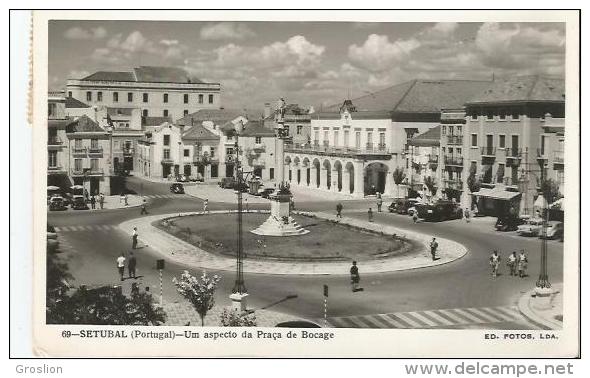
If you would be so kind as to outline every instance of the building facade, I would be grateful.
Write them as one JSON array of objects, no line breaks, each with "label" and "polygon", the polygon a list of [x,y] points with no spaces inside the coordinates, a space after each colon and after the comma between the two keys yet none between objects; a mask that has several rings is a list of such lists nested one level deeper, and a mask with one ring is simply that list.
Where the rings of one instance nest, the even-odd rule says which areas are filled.
[{"label": "building facade", "polygon": [[139,108],[143,117],[156,116],[169,117],[175,120],[201,109],[212,109],[221,107],[221,85],[217,83],[207,83],[192,77],[183,69],[171,67],[160,67],[142,66],[126,72],[99,71],[81,79],[68,79],[66,89],[68,96],[92,106],[104,106],[116,108]]}]

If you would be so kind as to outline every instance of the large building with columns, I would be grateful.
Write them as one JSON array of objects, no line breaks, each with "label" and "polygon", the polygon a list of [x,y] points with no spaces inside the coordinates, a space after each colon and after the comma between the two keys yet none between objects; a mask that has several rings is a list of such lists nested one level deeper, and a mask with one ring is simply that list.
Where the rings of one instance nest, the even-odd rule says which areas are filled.
[{"label": "large building with columns", "polygon": [[396,167],[405,167],[409,139],[439,125],[442,108],[459,107],[483,90],[491,82],[485,81],[457,80],[413,80],[336,105],[325,108],[320,112],[311,114],[310,139],[308,144],[287,146],[285,156],[286,172],[291,171],[291,185],[301,185],[319,190],[330,191],[361,197],[379,192],[389,196],[395,195],[395,185],[392,174]]}]

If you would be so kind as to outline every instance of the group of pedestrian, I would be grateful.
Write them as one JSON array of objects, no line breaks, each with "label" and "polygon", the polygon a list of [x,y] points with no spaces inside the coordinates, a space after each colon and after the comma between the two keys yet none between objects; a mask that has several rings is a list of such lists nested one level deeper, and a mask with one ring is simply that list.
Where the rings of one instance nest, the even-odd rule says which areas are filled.
[{"label": "group of pedestrian", "polygon": [[90,195],[88,191],[85,188],[84,193],[85,201],[90,203],[91,207],[91,209],[96,209],[97,201],[99,206],[100,210],[104,209],[104,207],[105,197],[103,193],[94,194]]},{"label": "group of pedestrian", "polygon": [[133,252],[130,252],[127,260],[124,253],[121,253],[120,255],[116,260],[117,267],[121,282],[125,279],[124,276],[125,266],[127,263],[128,274],[128,278],[136,279],[137,278],[136,274],[136,270],[137,260]]},{"label": "group of pedestrian", "polygon": [[[509,268],[511,276],[517,276],[520,278],[526,277],[526,270],[528,266],[528,259],[526,255],[524,250],[522,250],[517,258],[515,250],[511,253],[507,260],[507,265]],[[501,258],[497,250],[495,250],[492,254],[489,259],[489,263],[491,267],[491,274],[493,278],[497,277],[499,273]]]},{"label": "group of pedestrian", "polygon": [[121,191],[120,198],[120,204],[124,204],[124,206],[128,206],[128,195],[126,193],[122,192]]}]

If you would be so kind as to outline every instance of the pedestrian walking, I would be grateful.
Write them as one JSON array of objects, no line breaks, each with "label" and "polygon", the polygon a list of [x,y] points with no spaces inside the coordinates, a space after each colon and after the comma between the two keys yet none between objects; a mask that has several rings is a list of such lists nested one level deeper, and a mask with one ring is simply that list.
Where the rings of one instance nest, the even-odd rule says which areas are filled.
[{"label": "pedestrian walking", "polygon": [[125,206],[128,206],[128,196],[126,193],[124,196],[124,202]]},{"label": "pedestrian walking", "polygon": [[368,220],[369,222],[373,222],[373,213],[372,208],[369,208],[368,211]]},{"label": "pedestrian walking", "polygon": [[137,279],[136,278],[136,269],[137,261],[135,256],[132,251],[131,253],[130,251],[128,265],[128,270],[129,278]]},{"label": "pedestrian walking", "polygon": [[104,208],[104,204],[105,198],[103,193],[100,193],[99,196],[99,201],[100,209],[102,210]]},{"label": "pedestrian walking", "polygon": [[123,281],[124,279],[125,260],[126,260],[123,253],[121,253],[119,257],[116,259],[117,267],[120,276],[120,280]]},{"label": "pedestrian walking", "polygon": [[246,197],[242,200],[244,200],[244,207],[246,212],[249,212],[248,198]]},{"label": "pedestrian walking", "polygon": [[417,211],[413,211],[412,218],[414,223],[417,223],[419,218],[418,217]]},{"label": "pedestrian walking", "polygon": [[132,249],[136,249],[138,241],[138,236],[137,227],[135,227],[133,228],[132,239]]},{"label": "pedestrian walking", "polygon": [[377,201],[377,206],[378,212],[382,212],[382,208],[383,200],[380,194],[378,192]]},{"label": "pedestrian walking", "polygon": [[90,201],[89,200],[89,193],[87,189],[84,189],[84,197],[86,202]]},{"label": "pedestrian walking", "polygon": [[120,205],[124,204],[125,200],[125,194],[122,192],[121,191],[120,198]]},{"label": "pedestrian walking", "polygon": [[471,216],[469,208],[465,208],[463,215],[464,215],[465,222],[468,223],[470,222],[470,216]]},{"label": "pedestrian walking", "polygon": [[342,218],[342,214],[340,213],[342,213],[343,205],[339,202],[336,206],[337,215],[336,213],[337,218]]},{"label": "pedestrian walking", "polygon": [[205,199],[203,203],[203,211],[204,213],[208,213],[208,199]]},{"label": "pedestrian walking", "polygon": [[437,243],[436,238],[433,237],[431,243],[430,242],[430,247],[432,259],[434,262],[436,259],[436,254],[438,246],[438,241]]},{"label": "pedestrian walking", "polygon": [[512,276],[516,276],[518,261],[515,250],[513,251],[511,255],[508,257],[507,264],[510,270],[510,275]]},{"label": "pedestrian walking", "polygon": [[490,257],[490,265],[492,269],[491,274],[493,278],[497,277],[498,273],[499,266],[501,259],[499,255],[497,250],[494,250],[494,251]]},{"label": "pedestrian walking", "polygon": [[360,283],[360,277],[359,272],[356,261],[353,261],[350,270],[351,282],[352,292],[362,291],[363,289],[359,287]]},{"label": "pedestrian walking", "polygon": [[96,209],[96,199],[94,195],[92,195],[90,201],[91,205],[91,209]]},{"label": "pedestrian walking", "polygon": [[522,278],[526,277],[526,270],[528,266],[528,259],[524,251],[522,249],[518,258],[518,275],[521,279]]},{"label": "pedestrian walking", "polygon": [[142,201],[141,207],[141,211],[140,215],[148,214],[147,209],[147,202],[145,198]]}]

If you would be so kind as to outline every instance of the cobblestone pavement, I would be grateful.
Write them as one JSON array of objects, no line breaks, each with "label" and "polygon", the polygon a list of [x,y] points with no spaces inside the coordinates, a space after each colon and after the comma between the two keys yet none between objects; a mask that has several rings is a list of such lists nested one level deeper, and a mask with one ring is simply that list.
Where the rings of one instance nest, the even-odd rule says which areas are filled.
[{"label": "cobblestone pavement", "polygon": [[[388,235],[396,234],[417,241],[423,245],[415,253],[388,258],[378,259],[363,263],[362,268],[363,273],[378,273],[413,269],[445,264],[460,258],[467,254],[467,250],[462,244],[443,238],[438,238],[439,247],[437,253],[437,258],[434,262],[427,247],[431,237],[418,232],[346,217],[338,220],[334,215],[320,212],[316,213],[302,212],[301,213],[332,221],[378,232]],[[134,227],[138,227],[139,243],[149,246],[167,258],[181,264],[185,264],[193,267],[220,270],[235,270],[235,259],[212,254],[175,237],[153,226],[152,223],[169,217],[195,215],[208,216],[200,212],[156,215],[133,219],[120,224],[119,228],[130,236]],[[269,274],[325,275],[336,274],[347,274],[351,262],[315,262],[305,263],[299,262],[263,261],[245,260],[243,272]],[[223,214],[229,211],[211,211],[210,214]]]}]

